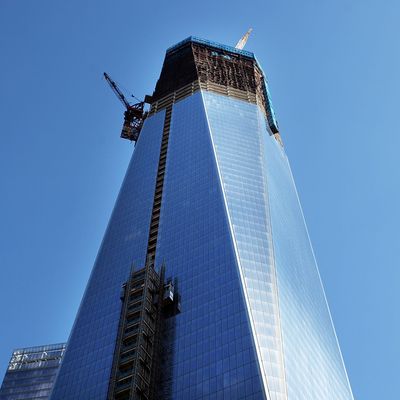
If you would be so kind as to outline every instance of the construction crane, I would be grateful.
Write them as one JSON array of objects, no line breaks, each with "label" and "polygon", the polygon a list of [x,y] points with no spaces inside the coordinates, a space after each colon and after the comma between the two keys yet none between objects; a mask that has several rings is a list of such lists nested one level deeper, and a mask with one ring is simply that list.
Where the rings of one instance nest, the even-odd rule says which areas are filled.
[{"label": "construction crane", "polygon": [[121,102],[122,102],[126,109],[124,113],[124,121],[121,133],[121,138],[131,140],[129,141],[137,142],[144,121],[148,113],[144,111],[144,103],[145,102],[141,101],[135,104],[130,104],[125,97],[115,82],[111,78],[108,74],[104,72],[104,77],[111,88]]},{"label": "construction crane", "polygon": [[252,28],[249,28],[249,29],[246,33],[238,42],[235,47],[237,49],[243,49],[246,44],[249,37],[252,31]]}]

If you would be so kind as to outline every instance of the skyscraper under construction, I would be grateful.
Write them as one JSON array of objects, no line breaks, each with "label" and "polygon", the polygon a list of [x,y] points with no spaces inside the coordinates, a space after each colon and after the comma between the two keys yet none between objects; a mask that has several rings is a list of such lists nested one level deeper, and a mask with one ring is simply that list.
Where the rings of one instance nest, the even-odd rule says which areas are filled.
[{"label": "skyscraper under construction", "polygon": [[99,252],[75,322],[52,394],[52,400],[101,399],[147,399],[346,400],[353,398],[314,257],[289,164],[282,143],[272,106],[265,76],[253,53],[190,36],[167,50],[161,73],[152,96],[145,97],[151,108],[145,114],[142,104],[127,107],[122,137],[136,141],[136,146]]}]

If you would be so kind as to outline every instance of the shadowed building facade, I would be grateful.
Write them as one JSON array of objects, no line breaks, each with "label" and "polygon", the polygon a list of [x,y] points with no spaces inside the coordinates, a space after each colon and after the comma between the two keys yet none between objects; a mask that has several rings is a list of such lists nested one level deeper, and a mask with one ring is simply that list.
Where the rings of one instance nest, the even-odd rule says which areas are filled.
[{"label": "shadowed building facade", "polygon": [[190,36],[167,51],[162,70],[153,95],[147,97],[150,109],[142,128],[68,342],[68,346],[51,399],[144,399],[353,400],[352,395],[292,176],[272,107],[265,76],[253,53]]}]

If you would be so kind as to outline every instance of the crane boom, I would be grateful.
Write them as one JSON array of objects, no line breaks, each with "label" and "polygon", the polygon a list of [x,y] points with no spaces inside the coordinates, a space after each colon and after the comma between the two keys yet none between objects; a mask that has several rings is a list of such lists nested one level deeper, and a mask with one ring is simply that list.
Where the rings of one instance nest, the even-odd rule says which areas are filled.
[{"label": "crane boom", "polygon": [[243,49],[252,31],[252,28],[249,28],[249,29],[246,33],[238,42],[235,47],[237,49]]},{"label": "crane boom", "polygon": [[120,90],[117,85],[105,71],[104,73],[104,77],[111,88],[116,95],[119,99],[124,105],[128,110],[131,106],[123,94]]},{"label": "crane boom", "polygon": [[111,88],[118,98],[124,105],[126,109],[124,113],[124,121],[121,133],[121,138],[127,139],[135,142],[138,140],[141,129],[145,120],[147,116],[147,112],[144,111],[144,103],[145,102],[141,101],[135,104],[130,104],[125,97],[117,85],[105,71],[103,74],[105,79]]}]

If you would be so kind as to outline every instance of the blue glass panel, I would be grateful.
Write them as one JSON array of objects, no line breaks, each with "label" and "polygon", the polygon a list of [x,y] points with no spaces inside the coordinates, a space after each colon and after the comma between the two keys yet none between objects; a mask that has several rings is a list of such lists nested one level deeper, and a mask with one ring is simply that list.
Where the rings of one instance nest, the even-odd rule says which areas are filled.
[{"label": "blue glass panel", "polygon": [[265,399],[242,292],[236,259],[214,156],[201,93],[198,92],[174,105],[173,109],[159,231],[156,264],[166,263],[167,276],[175,277],[180,296],[182,312],[175,317],[169,319],[166,336],[172,339],[169,358],[161,368],[168,373],[163,382],[164,390],[163,399],[186,400],[204,399],[255,400]]},{"label": "blue glass panel", "polygon": [[285,364],[288,387],[288,399],[293,400],[349,400],[353,399],[321,283],[291,172],[287,158],[282,148],[273,137],[266,135],[265,148],[266,167],[270,204],[273,238],[277,275],[281,321],[283,336]]},{"label": "blue glass panel", "polygon": [[257,105],[210,92],[204,92],[205,103],[217,159],[236,245],[240,270],[256,341],[261,365],[264,373],[266,388],[272,400],[282,400],[286,398],[286,389],[284,377],[283,359],[275,272],[273,260],[273,251],[266,180],[266,170],[263,140],[267,133],[259,117]]},{"label": "blue glass panel", "polygon": [[106,399],[107,392],[121,306],[119,295],[123,284],[128,278],[132,263],[140,267],[144,265],[145,261],[150,221],[165,112],[162,111],[146,120],[130,164],[100,250],[69,340],[67,348],[51,399],[73,400]]},{"label": "blue glass panel", "polygon": [[271,399],[314,400],[353,399],[328,310],[287,159],[282,148],[269,132],[264,115],[256,105],[213,93],[204,92],[205,103],[238,255],[239,264],[256,340]]}]

